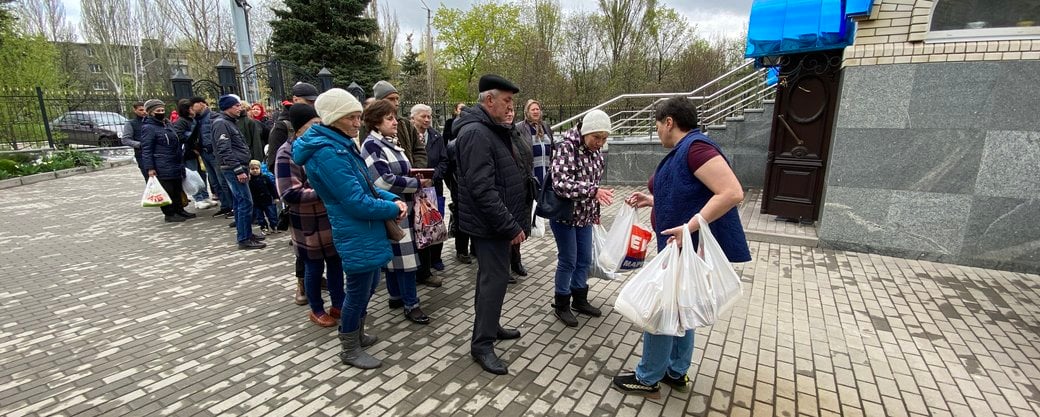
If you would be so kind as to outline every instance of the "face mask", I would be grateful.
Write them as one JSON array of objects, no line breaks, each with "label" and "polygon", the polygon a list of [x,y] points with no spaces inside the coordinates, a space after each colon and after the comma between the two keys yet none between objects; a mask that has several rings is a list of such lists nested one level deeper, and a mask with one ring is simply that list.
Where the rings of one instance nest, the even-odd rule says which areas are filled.
[{"label": "face mask", "polygon": [[165,119],[165,113],[155,113],[153,116],[155,119],[161,121]]}]

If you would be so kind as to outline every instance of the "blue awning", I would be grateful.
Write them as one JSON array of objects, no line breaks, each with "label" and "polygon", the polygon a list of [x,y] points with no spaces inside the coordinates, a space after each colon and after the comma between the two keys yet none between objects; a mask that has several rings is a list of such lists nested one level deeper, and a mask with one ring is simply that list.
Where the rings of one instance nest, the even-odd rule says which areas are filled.
[{"label": "blue awning", "polygon": [[833,49],[839,49],[851,44],[854,25],[848,16],[869,13],[873,0],[754,0],[751,11],[746,52],[745,57],[756,58]]}]

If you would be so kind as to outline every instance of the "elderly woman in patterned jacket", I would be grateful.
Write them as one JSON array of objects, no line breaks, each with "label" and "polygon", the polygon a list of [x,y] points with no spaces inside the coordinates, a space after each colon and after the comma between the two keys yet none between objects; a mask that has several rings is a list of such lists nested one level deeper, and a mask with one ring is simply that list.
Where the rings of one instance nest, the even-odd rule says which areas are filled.
[{"label": "elderly woman in patterned jacket", "polygon": [[609,116],[601,110],[593,110],[584,116],[577,126],[563,133],[563,140],[557,144],[551,167],[551,178],[555,192],[559,195],[573,200],[573,215],[571,219],[551,219],[550,224],[558,249],[558,262],[555,278],[555,294],[554,315],[569,327],[575,327],[579,324],[571,310],[594,317],[601,317],[601,311],[589,304],[587,278],[591,262],[592,236],[592,225],[600,222],[600,204],[612,204],[613,190],[598,186],[604,174],[604,158],[600,151],[611,131],[611,122]]},{"label": "elderly woman in patterned jacket", "polygon": [[408,206],[408,214],[400,225],[406,231],[404,239],[392,243],[394,256],[385,268],[390,309],[404,307],[406,319],[418,324],[428,324],[431,320],[420,308],[417,292],[416,272],[419,265],[418,251],[414,239],[413,221],[415,194],[424,187],[432,186],[432,179],[419,179],[409,175],[412,165],[396,138],[398,125],[396,117],[396,105],[384,99],[375,101],[364,111],[363,119],[370,131],[362,146],[361,154],[367,164],[370,176],[375,179],[373,184],[378,188],[400,196]]}]

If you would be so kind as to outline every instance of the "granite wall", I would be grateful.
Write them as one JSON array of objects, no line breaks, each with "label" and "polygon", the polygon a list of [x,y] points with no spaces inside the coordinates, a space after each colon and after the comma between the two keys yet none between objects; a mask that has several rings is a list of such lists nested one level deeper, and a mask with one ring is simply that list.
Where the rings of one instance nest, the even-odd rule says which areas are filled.
[{"label": "granite wall", "polygon": [[849,67],[844,70],[840,104],[827,175],[823,208],[818,230],[821,246],[1009,270],[1040,273],[1040,94],[1040,61],[1002,61],[988,62],[932,63]]},{"label": "granite wall", "polygon": [[[767,102],[762,109],[746,110],[744,117],[731,119],[723,126],[710,126],[705,133],[721,147],[731,163],[733,170],[744,187],[761,188],[765,177],[766,155],[768,148],[773,108],[773,104]],[[606,168],[604,182],[608,184],[623,185],[644,185],[669,150],[662,147],[660,141],[655,138],[638,140],[611,140],[606,152]]]}]

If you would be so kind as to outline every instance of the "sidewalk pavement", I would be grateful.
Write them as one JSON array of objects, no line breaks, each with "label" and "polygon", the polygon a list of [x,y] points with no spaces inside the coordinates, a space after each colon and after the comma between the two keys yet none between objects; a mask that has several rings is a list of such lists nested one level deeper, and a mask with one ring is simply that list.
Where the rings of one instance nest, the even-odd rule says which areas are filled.
[{"label": "sidewalk pavement", "polygon": [[306,320],[306,307],[293,305],[293,258],[286,233],[268,237],[268,249],[237,251],[228,220],[210,218],[211,209],[183,224],[164,224],[158,209],[138,208],[142,184],[135,167],[122,167],[0,191],[0,415],[330,415],[398,415],[789,416],[1028,416],[1040,411],[1040,276],[796,246],[751,242],[754,261],[736,267],[744,282],[744,299],[715,326],[698,331],[689,394],[663,387],[660,401],[622,395],[608,386],[618,370],[635,368],[641,352],[641,335],[611,309],[621,282],[592,281],[590,300],[606,310],[602,318],[579,317],[579,328],[566,328],[550,314],[555,248],[551,237],[533,239],[522,247],[530,276],[510,288],[503,311],[504,325],[521,328],[522,339],[498,343],[497,350],[509,364],[510,375],[493,378],[468,357],[476,266],[456,263],[450,240],[444,252],[444,288],[420,288],[423,309],[434,319],[430,326],[417,326],[387,308],[385,290],[379,289],[370,309],[370,330],[382,340],[368,351],[385,361],[381,370],[361,371],[339,364],[335,328],[319,328]]}]

